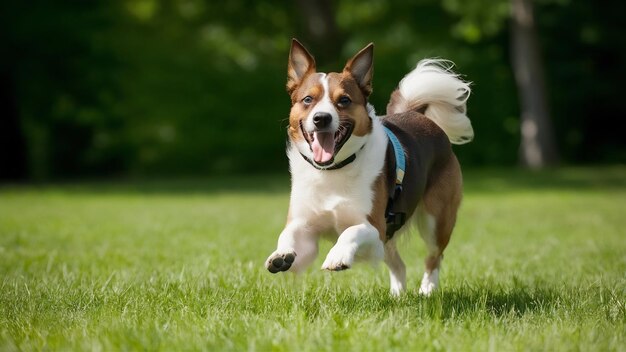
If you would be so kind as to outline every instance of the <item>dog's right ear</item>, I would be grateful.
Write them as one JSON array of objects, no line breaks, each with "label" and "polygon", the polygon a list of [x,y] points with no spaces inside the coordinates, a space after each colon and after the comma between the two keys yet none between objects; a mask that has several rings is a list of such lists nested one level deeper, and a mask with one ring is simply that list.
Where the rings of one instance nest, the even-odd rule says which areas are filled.
[{"label": "dog's right ear", "polygon": [[293,38],[289,56],[288,67],[288,71],[287,90],[290,95],[293,92],[304,76],[315,71],[315,61],[313,57],[299,41]]},{"label": "dog's right ear", "polygon": [[357,83],[367,98],[370,95],[372,91],[373,60],[373,51],[374,47],[373,43],[370,43],[347,62],[344,71],[352,75],[355,79]]}]

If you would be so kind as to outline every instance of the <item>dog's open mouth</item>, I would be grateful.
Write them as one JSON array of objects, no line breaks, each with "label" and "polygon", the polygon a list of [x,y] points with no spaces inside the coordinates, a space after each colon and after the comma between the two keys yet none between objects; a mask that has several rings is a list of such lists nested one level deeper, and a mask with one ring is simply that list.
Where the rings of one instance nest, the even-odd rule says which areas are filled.
[{"label": "dog's open mouth", "polygon": [[300,124],[301,130],[313,153],[313,161],[320,166],[326,166],[331,164],[334,162],[334,158],[351,135],[355,124],[350,119],[342,119],[336,132],[334,133],[326,131],[314,131],[310,133],[306,132],[303,127],[301,121]]}]

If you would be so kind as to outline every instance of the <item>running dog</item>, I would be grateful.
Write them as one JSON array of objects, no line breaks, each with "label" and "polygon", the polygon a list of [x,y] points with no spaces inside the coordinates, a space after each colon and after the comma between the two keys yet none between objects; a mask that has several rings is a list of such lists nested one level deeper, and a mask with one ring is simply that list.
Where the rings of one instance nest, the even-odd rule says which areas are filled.
[{"label": "running dog", "polygon": [[437,288],[443,252],[450,240],[462,196],[462,179],[460,165],[450,145],[471,142],[474,132],[466,113],[466,103],[470,94],[469,84],[452,71],[450,61],[428,59],[420,61],[414,70],[403,78],[391,96],[386,116],[377,116],[368,99],[372,91],[373,61],[373,44],[369,44],[348,61],[341,72],[317,73],[315,59],[295,38],[292,43],[288,61],[287,91],[291,98],[287,150],[292,178],[291,196],[286,226],[278,238],[277,249],[267,259],[265,266],[272,273],[290,270],[298,273],[312,263],[318,254],[318,241],[322,235],[330,234],[336,242],[322,263],[322,269],[333,271],[348,269],[358,260],[383,260],[389,266],[391,293],[398,296],[406,287],[405,266],[397,250],[398,231],[408,227],[409,222],[415,222],[427,247],[426,268],[419,291],[422,295],[429,295]]}]

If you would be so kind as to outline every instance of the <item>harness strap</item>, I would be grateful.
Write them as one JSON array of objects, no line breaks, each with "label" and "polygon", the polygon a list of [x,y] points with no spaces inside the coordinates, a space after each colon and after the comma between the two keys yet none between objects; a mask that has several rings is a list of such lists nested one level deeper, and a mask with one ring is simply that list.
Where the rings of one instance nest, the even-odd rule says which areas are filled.
[{"label": "harness strap", "polygon": [[397,230],[398,230],[406,223],[406,214],[402,212],[393,212],[393,207],[395,200],[397,200],[402,191],[402,184],[406,168],[406,163],[404,151],[400,142],[393,132],[388,127],[383,127],[393,147],[394,152],[396,168],[395,172],[396,176],[394,192],[389,198],[386,209],[386,234],[387,240],[391,239]]},{"label": "harness strap", "polygon": [[393,146],[396,163],[396,185],[401,185],[404,177],[406,167],[404,151],[400,142],[393,132],[388,128],[384,127],[386,133]]}]

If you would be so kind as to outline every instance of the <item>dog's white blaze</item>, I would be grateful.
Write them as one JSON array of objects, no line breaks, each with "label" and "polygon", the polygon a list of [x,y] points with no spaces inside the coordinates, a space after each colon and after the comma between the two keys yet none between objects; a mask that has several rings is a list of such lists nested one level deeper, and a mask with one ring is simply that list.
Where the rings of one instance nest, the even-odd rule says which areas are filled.
[{"label": "dog's white blaze", "polygon": [[315,105],[308,115],[304,123],[304,127],[307,132],[312,132],[315,127],[313,121],[313,117],[316,113],[320,112],[324,112],[329,113],[332,117],[332,121],[330,126],[330,130],[334,132],[338,130],[339,124],[339,116],[337,111],[330,97],[330,92],[328,80],[326,73],[318,73],[320,83],[324,90],[322,99],[318,102]]}]

